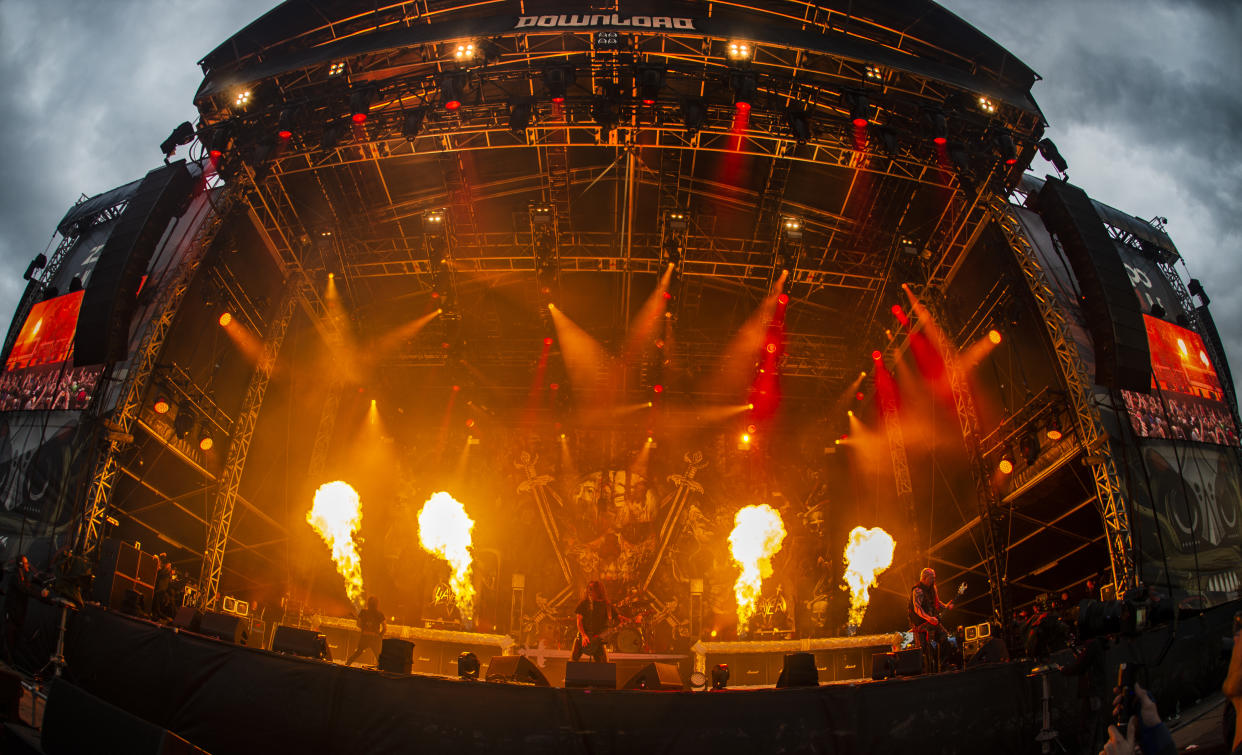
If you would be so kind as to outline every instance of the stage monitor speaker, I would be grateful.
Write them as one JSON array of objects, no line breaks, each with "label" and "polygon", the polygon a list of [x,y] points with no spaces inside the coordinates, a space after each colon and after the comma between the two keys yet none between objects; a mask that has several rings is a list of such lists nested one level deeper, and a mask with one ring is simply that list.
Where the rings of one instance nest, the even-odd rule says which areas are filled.
[{"label": "stage monitor speaker", "polygon": [[871,678],[874,680],[883,680],[891,677],[895,675],[895,654],[890,652],[873,653],[872,660],[872,667]]},{"label": "stage monitor speaker", "polygon": [[331,661],[331,653],[329,649],[326,636],[313,630],[283,625],[278,625],[272,637],[271,650],[274,652]]},{"label": "stage monitor speaker", "polygon": [[246,620],[239,616],[215,612],[206,612],[201,616],[199,633],[205,635],[236,644],[244,644],[244,636],[247,631]]},{"label": "stage monitor speaker", "polygon": [[79,755],[83,753],[125,753],[129,755],[189,755],[206,753],[174,733],[131,714],[59,678],[55,678],[52,683],[42,721],[41,747],[47,755]]},{"label": "stage monitor speaker", "polygon": [[680,690],[685,688],[676,664],[652,662],[643,667],[636,673],[623,685],[622,689],[629,690]]},{"label": "stage monitor speaker", "polygon": [[118,361],[127,357],[131,320],[135,311],[140,283],[154,252],[172,219],[182,213],[195,187],[195,180],[181,161],[150,171],[142,180],[104,244],[84,292],[74,337],[74,364],[78,366]]},{"label": "stage monitor speaker", "polygon": [[138,549],[133,544],[110,538],[100,542],[100,558],[95,570],[95,578],[92,589],[95,601],[111,609],[134,613],[126,605],[127,593],[132,590],[141,596],[144,610],[153,604],[155,577],[158,569],[156,555]]},{"label": "stage monitor speaker", "polygon": [[899,676],[907,676],[922,674],[922,666],[923,662],[922,649],[918,648],[909,648],[892,654],[894,658],[894,673]]},{"label": "stage monitor speaker", "polygon": [[616,663],[607,662],[602,663],[594,662],[575,662],[571,661],[566,664],[565,679],[565,688],[617,689]]},{"label": "stage monitor speaker", "polygon": [[537,686],[546,687],[551,686],[543,673],[527,656],[494,656],[490,659],[484,679],[490,682],[512,682],[530,684]]},{"label": "stage monitor speaker", "polygon": [[174,626],[193,632],[199,632],[201,628],[202,612],[192,606],[182,606],[177,612],[172,622]]},{"label": "stage monitor speaker", "polygon": [[780,673],[775,686],[779,688],[806,686],[818,686],[819,682],[818,670],[815,663],[814,655],[806,652],[785,654],[783,667]]},{"label": "stage monitor speaker", "polygon": [[382,640],[381,651],[377,661],[377,666],[379,670],[391,673],[404,674],[411,673],[413,662],[414,642],[398,638],[387,638]]},{"label": "stage monitor speaker", "polygon": [[1048,229],[1057,236],[1078,282],[1084,319],[1094,344],[1096,369],[1095,381],[1100,385],[1148,393],[1151,381],[1151,358],[1141,306],[1115,244],[1108,234],[1100,217],[1087,194],[1080,188],[1055,178],[1048,178],[1038,196],[1038,211]]},{"label": "stage monitor speaker", "polygon": [[966,665],[970,667],[984,664],[1005,662],[1009,660],[1009,655],[1006,643],[999,637],[991,637],[968,659]]}]

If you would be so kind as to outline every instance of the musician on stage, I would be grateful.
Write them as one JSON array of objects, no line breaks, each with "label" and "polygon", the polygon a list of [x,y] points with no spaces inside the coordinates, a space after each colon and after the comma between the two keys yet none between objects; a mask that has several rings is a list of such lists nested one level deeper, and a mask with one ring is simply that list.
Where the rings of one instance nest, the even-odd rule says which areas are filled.
[{"label": "musician on stage", "polygon": [[345,664],[350,666],[364,650],[370,650],[378,664],[381,651],[382,637],[386,628],[386,621],[383,612],[379,609],[377,596],[370,596],[366,608],[360,610],[357,615],[357,621],[360,632],[359,644],[356,650],[352,653]]},{"label": "musician on stage", "polygon": [[936,587],[936,572],[930,568],[924,568],[921,573],[919,582],[911,588],[908,615],[911,629],[917,634],[924,652],[924,659],[927,670],[934,673],[940,670],[942,655],[948,641],[948,637],[939,619],[940,611],[953,606],[953,600],[946,604],[940,601]]},{"label": "musician on stage", "polygon": [[576,621],[578,631],[573,644],[571,660],[577,662],[585,652],[596,662],[607,662],[607,654],[600,634],[616,621],[618,616],[616,609],[609,603],[602,582],[594,580],[588,583],[586,597],[575,607]]}]

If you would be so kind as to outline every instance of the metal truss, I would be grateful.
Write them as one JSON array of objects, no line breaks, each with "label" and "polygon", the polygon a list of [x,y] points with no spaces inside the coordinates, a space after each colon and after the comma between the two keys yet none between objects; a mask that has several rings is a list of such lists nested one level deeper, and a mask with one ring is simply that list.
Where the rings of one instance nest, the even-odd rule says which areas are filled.
[{"label": "metal truss", "polygon": [[1135,586],[1137,579],[1131,530],[1116,468],[1099,412],[1093,402],[1092,383],[1068,328],[1066,316],[1044,272],[1037,255],[1025,235],[1012,208],[1004,198],[998,195],[990,198],[990,214],[1004,235],[1023,273],[1025,280],[1045,323],[1080,439],[1085,451],[1084,460],[1091,472],[1096,490],[1096,502],[1107,537],[1112,575],[1119,591]]},{"label": "metal truss", "polygon": [[339,411],[340,399],[345,383],[338,377],[331,382],[323,405],[308,465],[308,479],[312,485],[317,484],[325,468],[337,417]]},{"label": "metal truss", "polygon": [[895,391],[890,389],[879,391],[880,404],[888,440],[897,496],[899,502],[909,515],[914,516],[913,492],[908,460]]},{"label": "metal truss", "polygon": [[132,437],[132,429],[166,338],[186,292],[208,248],[237,197],[237,191],[225,189],[209,205],[204,219],[165,289],[161,293],[153,307],[153,314],[135,354],[131,359],[120,387],[116,407],[110,419],[105,421],[105,444],[92,472],[84,503],[83,512],[74,541],[80,553],[93,554],[101,536],[101,527],[120,467],[119,453]]},{"label": "metal truss", "polygon": [[213,606],[216,601],[225,552],[227,548],[232,517],[250,444],[267,388],[292,316],[301,298],[301,286],[294,283],[286,286],[277,311],[271,318],[264,341],[262,356],[252,376],[236,420],[231,430],[230,446],[225,464],[218,478],[216,493],[208,528],[199,585],[202,607]]}]

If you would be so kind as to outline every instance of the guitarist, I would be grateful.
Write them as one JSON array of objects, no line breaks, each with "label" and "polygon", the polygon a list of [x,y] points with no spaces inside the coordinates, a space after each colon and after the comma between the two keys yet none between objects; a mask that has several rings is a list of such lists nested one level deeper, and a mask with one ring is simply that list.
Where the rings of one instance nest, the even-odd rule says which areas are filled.
[{"label": "guitarist", "polygon": [[919,637],[924,653],[925,668],[932,673],[940,671],[942,649],[947,645],[947,634],[941,625],[939,617],[940,611],[953,606],[953,600],[946,604],[940,601],[936,587],[936,572],[930,568],[924,568],[921,573],[919,582],[911,588],[908,615],[911,628]]},{"label": "guitarist", "polygon": [[595,662],[607,662],[607,656],[603,640],[599,635],[617,620],[618,615],[616,610],[608,600],[603,586],[599,581],[593,580],[588,583],[586,596],[575,609],[578,632],[573,644],[571,660],[577,663],[583,654],[589,655]]}]

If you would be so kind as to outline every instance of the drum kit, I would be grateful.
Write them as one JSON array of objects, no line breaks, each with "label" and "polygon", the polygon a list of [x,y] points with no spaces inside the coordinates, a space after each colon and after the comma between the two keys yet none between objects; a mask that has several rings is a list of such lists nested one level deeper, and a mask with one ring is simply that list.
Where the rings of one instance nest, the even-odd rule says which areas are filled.
[{"label": "drum kit", "polygon": [[[671,649],[674,632],[669,620],[678,605],[675,599],[659,607],[646,596],[631,595],[617,603],[616,608],[621,617],[613,632],[607,633],[612,637],[606,643],[614,653],[641,653],[666,652]],[[528,646],[540,645],[564,649],[570,649],[577,633],[577,623],[575,614],[546,613],[527,622],[525,634]]]}]

